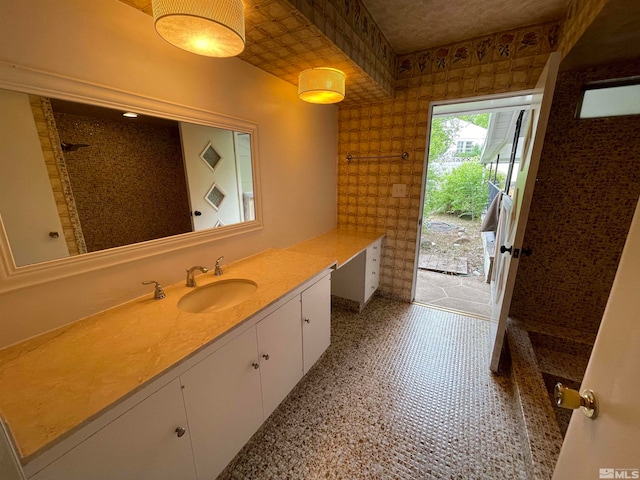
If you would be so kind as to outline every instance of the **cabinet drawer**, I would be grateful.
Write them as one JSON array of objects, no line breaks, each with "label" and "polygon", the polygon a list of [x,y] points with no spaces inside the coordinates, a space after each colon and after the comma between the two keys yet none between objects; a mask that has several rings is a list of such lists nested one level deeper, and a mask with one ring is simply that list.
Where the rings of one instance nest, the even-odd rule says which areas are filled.
[{"label": "cabinet drawer", "polygon": [[369,299],[378,288],[379,284],[379,276],[375,276],[375,278],[370,279],[365,288],[365,302],[369,300]]},{"label": "cabinet drawer", "polygon": [[365,283],[369,283],[373,278],[379,275],[380,262],[381,254],[381,241],[379,240],[367,248],[366,253]]}]

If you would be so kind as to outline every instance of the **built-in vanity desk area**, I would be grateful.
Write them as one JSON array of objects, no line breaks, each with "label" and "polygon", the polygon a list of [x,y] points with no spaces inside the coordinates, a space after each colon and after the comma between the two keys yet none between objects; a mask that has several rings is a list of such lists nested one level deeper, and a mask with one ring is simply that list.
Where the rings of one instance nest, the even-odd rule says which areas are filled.
[{"label": "built-in vanity desk area", "polygon": [[[330,297],[333,292],[363,306],[377,287],[382,235],[336,230],[282,250],[271,249],[224,266],[224,275],[203,274],[195,277],[200,288],[235,279],[251,281],[258,287],[249,298],[230,308],[190,313],[177,308],[180,300],[193,289],[181,283],[165,287],[166,298],[155,300],[152,293],[0,351],[0,414],[4,430],[0,436],[0,477],[9,480],[24,478],[44,479],[214,479],[325,351],[330,343]],[[349,278],[354,289],[342,290],[343,275]]]}]

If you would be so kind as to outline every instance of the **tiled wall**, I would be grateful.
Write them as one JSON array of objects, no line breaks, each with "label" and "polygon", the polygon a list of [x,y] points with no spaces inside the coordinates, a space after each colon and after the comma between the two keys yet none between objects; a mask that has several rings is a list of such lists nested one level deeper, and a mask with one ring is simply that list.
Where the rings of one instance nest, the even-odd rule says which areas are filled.
[{"label": "tiled wall", "polygon": [[[381,275],[381,289],[384,294],[410,301],[419,215],[421,210],[420,199],[425,152],[429,103],[434,100],[460,98],[522,90],[533,87],[547,60],[549,53],[557,43],[558,23],[551,23],[500,33],[485,38],[490,40],[486,55],[481,55],[483,39],[476,39],[460,44],[445,46],[401,57],[398,68],[402,70],[397,87],[395,100],[354,106],[345,105],[340,108],[339,123],[338,194],[338,223],[340,227],[382,232],[386,234],[386,243],[383,255]],[[397,183],[407,184],[407,196],[403,198],[391,198],[391,186]],[[348,153],[354,156],[395,156],[390,159],[346,162],[345,158]],[[431,53],[425,68],[421,68],[421,55]],[[409,161],[400,161],[400,155],[404,151],[409,153]]]},{"label": "tiled wall", "polygon": [[533,256],[521,259],[511,309],[511,316],[525,320],[552,324],[597,333],[640,191],[640,117],[633,116],[575,120],[574,115],[583,84],[591,81],[640,75],[640,59],[634,61],[561,73],[557,83],[526,232],[524,244],[533,248]]},{"label": "tiled wall", "polygon": [[91,146],[64,154],[87,247],[89,252],[192,231],[178,126],[159,126],[91,118],[75,115],[55,113],[55,119],[60,139],[68,143],[85,143]]}]

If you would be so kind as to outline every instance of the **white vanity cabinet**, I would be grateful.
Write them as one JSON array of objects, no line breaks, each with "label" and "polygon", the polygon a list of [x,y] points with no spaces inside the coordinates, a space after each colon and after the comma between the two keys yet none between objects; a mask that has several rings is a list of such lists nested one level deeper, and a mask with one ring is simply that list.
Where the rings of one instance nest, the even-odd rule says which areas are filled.
[{"label": "white vanity cabinet", "polygon": [[173,375],[173,380],[77,445],[30,478],[34,480],[110,480],[147,479],[214,480],[329,346],[330,340],[330,274],[300,289],[283,304],[260,319],[249,320],[239,331],[198,353],[196,357],[166,376]]},{"label": "white vanity cabinet", "polygon": [[336,296],[357,302],[361,310],[377,289],[379,285],[380,266],[381,258],[381,239],[378,239],[353,258],[333,272],[332,277],[331,293]]},{"label": "white vanity cabinet", "polygon": [[331,281],[330,276],[326,276],[301,293],[302,315],[303,358],[304,374],[306,374],[329,346],[331,338],[331,307],[330,303],[331,287]]},{"label": "white vanity cabinet", "polygon": [[175,379],[91,436],[31,478],[35,480],[138,480],[142,479],[167,480],[183,479],[188,480],[196,479],[186,415],[179,380]]},{"label": "white vanity cabinet", "polygon": [[291,300],[257,324],[258,349],[260,362],[260,372],[262,384],[262,397],[264,416],[265,420],[275,409],[299,381],[303,377],[301,306],[300,294]]},{"label": "white vanity cabinet", "polygon": [[180,376],[184,388],[183,392],[198,479],[215,479],[228,463],[237,453],[263,422],[260,371],[253,366],[258,365],[256,329],[252,327],[225,345]]}]

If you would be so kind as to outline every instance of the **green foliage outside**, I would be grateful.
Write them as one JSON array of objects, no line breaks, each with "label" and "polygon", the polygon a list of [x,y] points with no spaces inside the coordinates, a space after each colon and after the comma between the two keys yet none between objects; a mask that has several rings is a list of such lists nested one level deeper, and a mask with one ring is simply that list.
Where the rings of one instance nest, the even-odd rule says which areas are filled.
[{"label": "green foliage outside", "polygon": [[454,117],[437,117],[432,120],[428,159],[430,164],[444,154],[448,150],[461,127]]},{"label": "green foliage outside", "polygon": [[489,172],[477,159],[465,162],[448,173],[438,177],[436,187],[427,192],[429,198],[425,205],[425,213],[437,212],[469,217],[473,219],[478,218],[486,207],[488,199],[487,181]]},{"label": "green foliage outside", "polygon": [[488,112],[483,114],[463,115],[458,115],[456,118],[481,127],[487,129],[488,127],[490,115]]},{"label": "green foliage outside", "polygon": [[[486,128],[488,127],[490,113],[451,117],[438,117],[433,119],[432,123],[427,175],[426,198],[424,209],[425,217],[434,212],[463,216],[468,216],[474,219],[479,217],[487,205],[489,171],[480,161],[481,147],[476,144],[472,152],[458,153],[456,157],[469,158],[464,163],[447,173],[440,161],[443,154],[448,150],[461,127],[459,119]],[[498,173],[498,182],[504,175]]]}]

